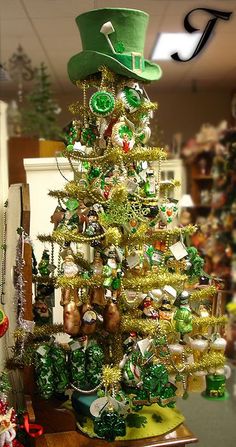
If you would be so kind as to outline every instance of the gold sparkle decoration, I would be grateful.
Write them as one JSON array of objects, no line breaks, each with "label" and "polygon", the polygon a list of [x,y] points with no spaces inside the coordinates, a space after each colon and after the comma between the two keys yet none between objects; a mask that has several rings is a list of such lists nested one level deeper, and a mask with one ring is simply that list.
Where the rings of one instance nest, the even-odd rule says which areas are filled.
[{"label": "gold sparkle decoration", "polygon": [[102,372],[102,381],[105,387],[109,388],[114,386],[115,385],[120,382],[121,378],[121,369],[120,371],[119,367],[113,367],[106,365],[108,366],[104,366]]},{"label": "gold sparkle decoration", "polygon": [[107,247],[108,246],[113,244],[115,245],[119,245],[121,244],[122,236],[118,228],[114,227],[111,227],[106,230],[105,239]]}]

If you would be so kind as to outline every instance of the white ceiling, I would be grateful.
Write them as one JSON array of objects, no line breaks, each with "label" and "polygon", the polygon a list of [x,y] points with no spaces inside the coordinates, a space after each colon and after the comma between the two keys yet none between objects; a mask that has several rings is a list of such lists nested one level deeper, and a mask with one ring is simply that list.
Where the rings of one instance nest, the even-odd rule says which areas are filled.
[{"label": "white ceiling", "polygon": [[[181,0],[50,0],[0,0],[0,47],[0,62],[6,63],[20,43],[31,60],[34,66],[38,66],[43,60],[48,67],[53,81],[54,90],[63,94],[71,94],[75,88],[68,79],[67,72],[67,61],[73,55],[81,51],[81,43],[78,29],[75,23],[75,17],[81,13],[94,8],[111,7],[127,7],[144,10],[150,14],[150,19],[145,48],[146,59],[150,57],[158,32],[171,32],[184,31],[183,20],[187,12],[198,7],[204,7],[235,12],[228,22],[220,20],[216,25],[214,37],[202,54],[189,62],[183,63],[172,61],[166,61],[160,62],[164,74],[157,86],[159,91],[164,90],[174,91],[181,89],[190,88],[196,82],[199,89],[233,90],[236,86],[236,0],[208,0],[203,1]],[[198,11],[192,21],[194,26],[204,27],[209,17]],[[15,88],[14,83],[1,83],[1,97],[9,96]]]}]

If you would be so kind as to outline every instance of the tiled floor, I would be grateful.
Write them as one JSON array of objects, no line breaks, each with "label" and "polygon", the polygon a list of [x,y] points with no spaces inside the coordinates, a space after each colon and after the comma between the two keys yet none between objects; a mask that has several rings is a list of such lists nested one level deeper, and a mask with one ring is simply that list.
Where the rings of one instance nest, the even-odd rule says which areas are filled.
[{"label": "tiled floor", "polygon": [[236,447],[236,366],[231,365],[232,371],[231,377],[227,382],[227,388],[230,395],[228,400],[222,401],[210,401],[205,399],[199,394],[195,393],[191,393],[186,401],[179,399],[177,405],[178,408],[182,411],[185,416],[185,423],[194,434],[198,437],[199,441],[197,444],[190,444],[194,447]]}]

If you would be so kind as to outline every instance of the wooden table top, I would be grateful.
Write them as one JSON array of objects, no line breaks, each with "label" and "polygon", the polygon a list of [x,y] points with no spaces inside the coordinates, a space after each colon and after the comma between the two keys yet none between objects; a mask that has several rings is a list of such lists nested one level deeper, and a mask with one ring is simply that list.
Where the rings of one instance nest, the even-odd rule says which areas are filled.
[{"label": "wooden table top", "polygon": [[184,446],[187,444],[197,442],[197,439],[183,423],[172,432],[163,435],[139,440],[127,441],[119,441],[109,442],[98,439],[92,439],[76,431],[46,434],[37,439],[35,443],[35,447],[147,447]]}]

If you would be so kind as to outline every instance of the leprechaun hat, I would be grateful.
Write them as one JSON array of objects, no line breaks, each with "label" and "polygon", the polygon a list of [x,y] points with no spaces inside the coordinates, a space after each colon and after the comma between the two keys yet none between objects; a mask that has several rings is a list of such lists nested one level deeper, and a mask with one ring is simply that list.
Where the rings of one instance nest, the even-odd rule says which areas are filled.
[{"label": "leprechaun hat", "polygon": [[68,63],[68,72],[70,80],[74,83],[79,80],[84,79],[99,71],[100,66],[106,66],[114,72],[127,77],[141,81],[151,81],[158,80],[162,74],[162,70],[158,65],[145,60],[143,55],[145,39],[145,35],[148,22],[148,14],[142,11],[138,10],[122,8],[104,8],[89,11],[78,16],[76,20],[81,36],[83,51],[71,57]]}]

